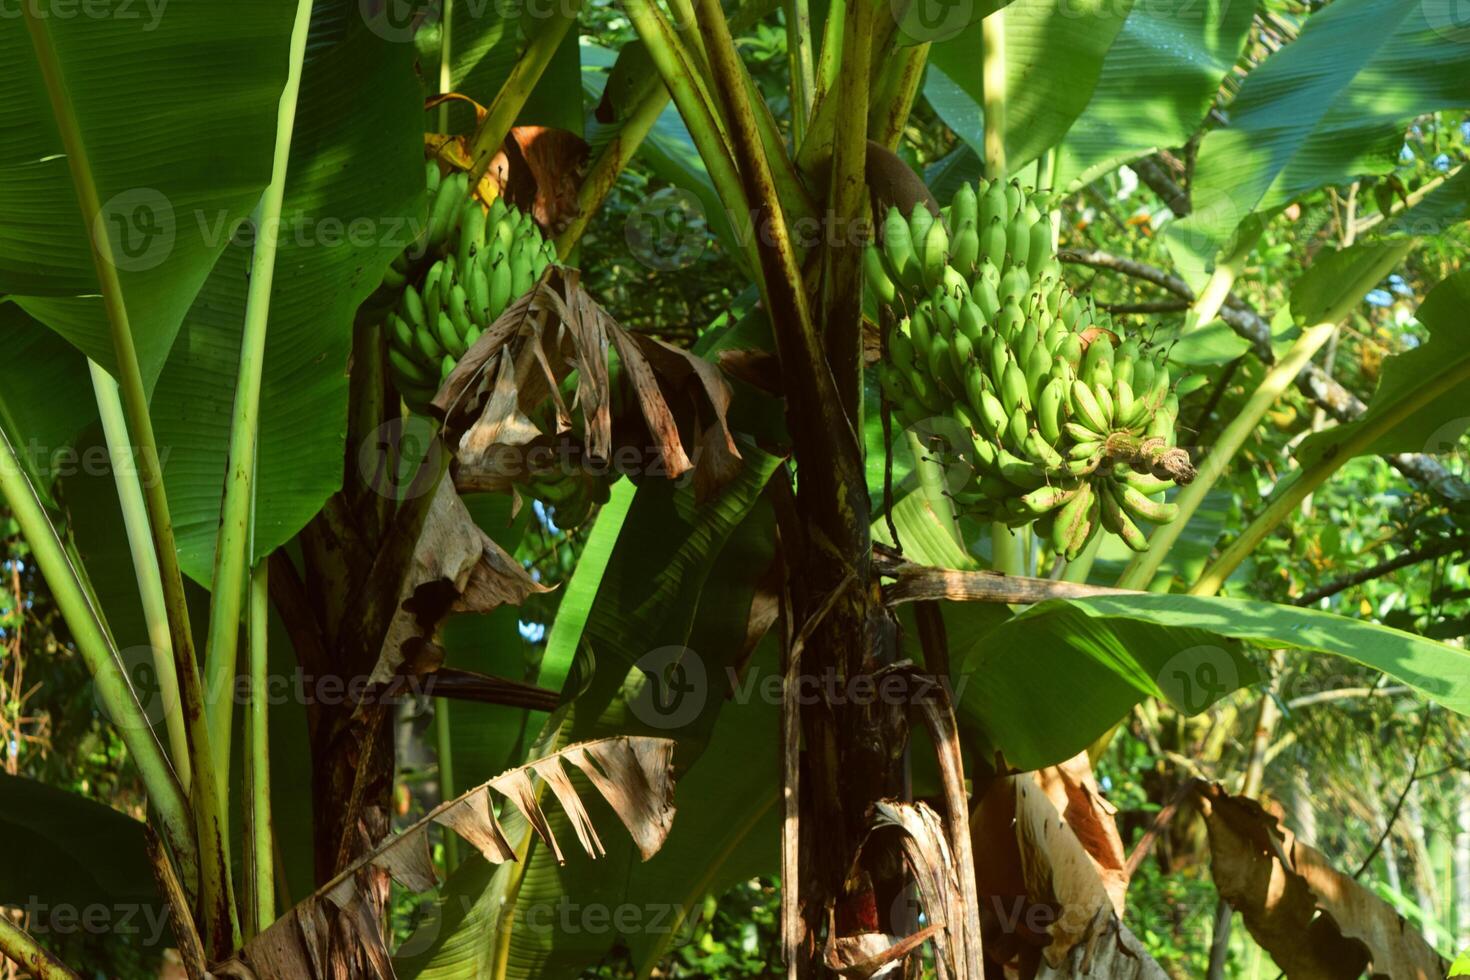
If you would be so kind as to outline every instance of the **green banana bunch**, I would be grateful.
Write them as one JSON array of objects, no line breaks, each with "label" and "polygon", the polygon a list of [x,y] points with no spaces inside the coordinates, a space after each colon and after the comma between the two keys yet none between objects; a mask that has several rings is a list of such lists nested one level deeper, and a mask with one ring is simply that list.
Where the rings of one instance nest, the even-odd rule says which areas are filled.
[{"label": "green banana bunch", "polygon": [[1132,548],[1143,551],[1149,542],[1137,522],[1168,523],[1178,509],[1158,498],[1165,490],[1194,479],[1187,452],[1175,446],[1178,405],[1164,350],[1121,336],[1106,314],[1074,295],[1062,280],[1045,206],[1014,183],[964,185],[937,219],[922,203],[908,219],[891,208],[864,260],[867,292],[894,325],[887,331],[887,355],[879,368],[879,381],[901,424],[910,427],[937,416],[951,416],[968,434],[962,445],[930,446],[948,474],[960,473],[964,485],[949,489],[959,508],[977,518],[1017,526],[1034,522],[1059,554],[1074,559],[1101,528],[1118,535]]},{"label": "green banana bunch", "polygon": [[388,357],[395,385],[410,407],[420,411],[434,396],[446,376],[483,331],[538,280],[547,265],[556,263],[555,245],[543,238],[532,217],[497,198],[488,209],[468,195],[468,176],[461,171],[441,177],[437,163],[426,166],[431,200],[426,237],[429,254],[436,257],[418,281],[408,278],[413,268],[407,251],[395,259],[383,281],[402,290],[395,308],[387,316]]}]

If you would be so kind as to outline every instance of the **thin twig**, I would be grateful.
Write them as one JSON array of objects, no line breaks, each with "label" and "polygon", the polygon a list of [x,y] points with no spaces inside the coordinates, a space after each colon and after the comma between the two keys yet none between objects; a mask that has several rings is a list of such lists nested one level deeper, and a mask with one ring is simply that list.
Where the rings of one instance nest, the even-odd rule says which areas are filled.
[{"label": "thin twig", "polygon": [[1127,857],[1123,868],[1124,880],[1130,880],[1141,864],[1148,856],[1161,833],[1173,818],[1183,800],[1190,794],[1193,784],[1187,781],[1177,789],[1170,799],[1157,813],[1154,820]]},{"label": "thin twig", "polygon": [[1393,558],[1342,577],[1305,593],[1292,601],[1299,606],[1311,606],[1323,599],[1365,582],[1382,577],[1400,569],[1470,547],[1470,537],[1458,537],[1438,541],[1403,553]]},{"label": "thin twig", "polygon": [[1433,705],[1427,705],[1409,777],[1390,814],[1382,834],[1358,868],[1351,877],[1356,881],[1371,864],[1387,840],[1406,800],[1418,778],[1418,772],[1422,754],[1427,738],[1433,713]]}]

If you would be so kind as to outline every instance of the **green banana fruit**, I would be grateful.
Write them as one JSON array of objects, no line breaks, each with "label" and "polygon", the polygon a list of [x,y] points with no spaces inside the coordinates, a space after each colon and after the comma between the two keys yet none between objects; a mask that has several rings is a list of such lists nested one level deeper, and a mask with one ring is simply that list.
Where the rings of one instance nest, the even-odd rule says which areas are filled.
[{"label": "green banana fruit", "polygon": [[1170,478],[1188,471],[1177,450],[1167,460],[1159,445],[1175,446],[1179,396],[1171,389],[1165,351],[1126,334],[1090,301],[1077,298],[1062,280],[1045,199],[1027,193],[1017,181],[963,185],[937,219],[922,204],[907,216],[891,207],[882,221],[879,239],[863,256],[867,295],[891,325],[879,382],[904,425],[945,413],[970,434],[958,449],[939,454],[946,466],[962,461],[967,473],[949,492],[957,507],[974,518],[1018,525],[1035,521],[1058,555],[1073,559],[1104,526],[1135,546],[1143,539],[1134,521],[1166,522],[1177,517],[1177,508],[1152,498],[1175,485]]}]

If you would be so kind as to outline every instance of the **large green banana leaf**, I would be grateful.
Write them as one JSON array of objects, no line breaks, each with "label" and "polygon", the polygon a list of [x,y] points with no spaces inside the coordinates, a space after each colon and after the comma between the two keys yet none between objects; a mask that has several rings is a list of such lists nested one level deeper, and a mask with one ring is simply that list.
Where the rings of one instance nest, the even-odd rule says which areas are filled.
[{"label": "large green banana leaf", "polygon": [[1307,20],[1299,36],[1249,74],[1234,101],[1227,107],[1228,125],[1208,133],[1200,143],[1192,191],[1195,213],[1170,227],[1169,244],[1177,263],[1199,269],[1226,241],[1236,226],[1252,211],[1280,206],[1315,188],[1393,169],[1408,121],[1421,113],[1470,105],[1470,50],[1457,0],[1341,0],[1317,9]]},{"label": "large green banana leaf", "polygon": [[1060,145],[1055,179],[1058,187],[1082,184],[1119,164],[1157,149],[1182,145],[1199,128],[1223,78],[1237,60],[1251,23],[1255,5],[1237,0],[1204,0],[1200,2],[1136,3],[1103,61],[1102,72],[1089,102]]},{"label": "large green banana leaf", "polygon": [[1003,751],[1009,763],[1025,770],[1068,759],[1102,734],[1144,697],[1162,697],[1185,714],[1197,713],[1228,693],[1258,681],[1258,672],[1245,651],[1246,645],[1336,655],[1381,671],[1456,712],[1470,713],[1470,652],[1405,632],[1320,611],[1249,600],[1181,595],[1127,595],[1040,603],[988,632],[952,639],[961,727],[982,745]]},{"label": "large green banana leaf", "polygon": [[[98,224],[112,239],[145,380],[150,386],[158,376],[185,315],[228,240],[228,228],[251,211],[269,177],[278,103],[286,75],[288,42],[295,11],[292,5],[261,0],[231,5],[227,14],[204,0],[137,5],[130,16],[45,17],[103,206]],[[99,363],[113,370],[114,357],[83,222],[55,118],[27,30],[16,7],[0,35],[0,183],[0,289]]]},{"label": "large green banana leaf", "polygon": [[[1105,59],[1133,6],[1130,0],[1113,3],[1087,0],[1058,4],[1049,0],[1016,0],[1005,8],[1006,107],[1005,142],[1007,169],[1012,174],[1058,143],[1086,107],[1100,78]],[[983,156],[982,24],[976,22],[953,37],[932,46],[924,93],[945,123]]]},{"label": "large green banana leaf", "polygon": [[[423,184],[421,92],[413,71],[411,46],[388,41],[368,29],[353,4],[319,4],[302,82],[282,213],[283,224],[270,307],[260,409],[254,556],[266,555],[292,537],[342,483],[347,407],[347,370],[354,315],[360,303],[375,289],[388,262],[421,232]],[[210,582],[237,369],[251,249],[245,240],[227,248],[192,306],[155,391],[151,406],[160,453],[166,453],[165,474],[183,571],[203,584]],[[353,16],[332,17],[333,8],[347,9]]]}]

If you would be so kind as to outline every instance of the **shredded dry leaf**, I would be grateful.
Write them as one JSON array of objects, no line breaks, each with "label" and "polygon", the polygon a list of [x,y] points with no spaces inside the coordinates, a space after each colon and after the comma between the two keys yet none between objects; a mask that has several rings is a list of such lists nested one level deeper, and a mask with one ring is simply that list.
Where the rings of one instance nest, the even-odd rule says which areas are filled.
[{"label": "shredded dry leaf", "polygon": [[[553,266],[533,289],[510,306],[457,363],[432,404],[456,444],[455,484],[463,491],[509,492],[551,465],[563,476],[567,456],[585,472],[681,477],[692,469],[700,500],[718,491],[738,470],[742,459],[726,420],[731,390],[718,369],[704,359],[645,335],[625,331],[581,286],[577,271]],[[609,377],[609,352],[616,351],[622,370],[617,387]],[[575,370],[576,382],[570,406],[560,389]],[[614,433],[614,404],[621,401],[628,407],[618,414],[619,432]]]},{"label": "shredded dry leaf", "polygon": [[992,781],[971,817],[987,960],[1002,965],[1007,978],[1091,976],[1162,979],[1165,975],[1120,922],[1128,880],[1124,853],[1111,805],[1100,794],[1085,753],[1066,762],[1037,772],[998,777]]},{"label": "shredded dry leaf", "polygon": [[548,590],[534,581],[525,569],[477,526],[449,480],[440,481],[420,536],[378,659],[369,682],[380,685],[393,679],[406,662],[417,662],[426,643],[430,642],[445,618],[452,613],[483,613],[505,604],[520,605],[529,594]]},{"label": "shredded dry leaf", "polygon": [[380,925],[388,892],[376,868],[415,892],[429,890],[439,882],[429,855],[429,826],[436,823],[458,834],[493,864],[515,859],[494,815],[492,789],[516,806],[561,859],[561,852],[535,794],[532,776],[542,779],[571,817],[585,851],[594,858],[603,851],[584,808],[562,766],[568,763],[586,775],[627,826],[645,859],[655,854],[667,837],[673,817],[672,739],[620,736],[578,744],[506,773],[436,807],[415,824],[379,845],[250,941],[234,958],[213,968],[214,975],[259,980],[383,980],[394,976],[388,949]]},{"label": "shredded dry leaf", "polygon": [[1426,943],[1420,933],[1384,901],[1345,874],[1334,869],[1322,853],[1300,841],[1256,800],[1226,793],[1219,785],[1199,782],[1194,794],[1209,831],[1213,875],[1219,894],[1239,912],[1251,934],[1292,980],[1333,980],[1364,975],[1401,980],[1436,980],[1445,976],[1448,964]]}]

